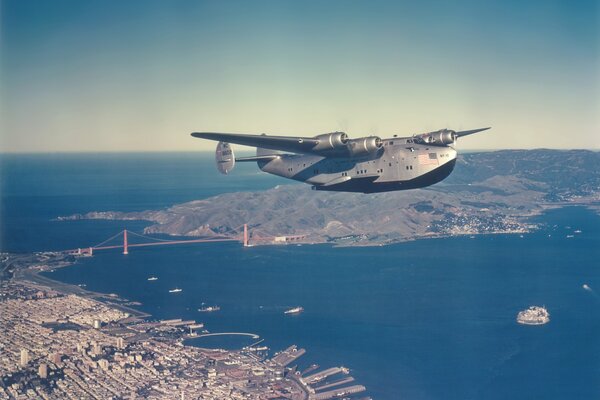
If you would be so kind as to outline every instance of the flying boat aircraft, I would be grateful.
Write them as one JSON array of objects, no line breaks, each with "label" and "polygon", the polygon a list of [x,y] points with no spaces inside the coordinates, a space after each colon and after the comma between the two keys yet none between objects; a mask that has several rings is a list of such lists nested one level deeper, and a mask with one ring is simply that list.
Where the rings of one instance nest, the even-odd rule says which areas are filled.
[{"label": "flying boat aircraft", "polygon": [[[312,137],[297,137],[228,133],[204,132],[195,132],[190,135],[194,137],[218,141],[216,152],[216,164],[219,171],[224,174],[229,174],[233,169],[236,162],[256,162],[262,171],[283,177],[311,184],[314,190],[372,193],[420,188],[434,184],[443,180],[451,173],[456,163],[457,153],[454,146],[458,138],[486,130],[491,128],[481,128],[467,131],[455,131],[447,129],[405,137],[395,137],[384,139],[374,136],[351,139],[343,132],[326,133]],[[256,156],[235,158],[231,143],[256,147]]]}]

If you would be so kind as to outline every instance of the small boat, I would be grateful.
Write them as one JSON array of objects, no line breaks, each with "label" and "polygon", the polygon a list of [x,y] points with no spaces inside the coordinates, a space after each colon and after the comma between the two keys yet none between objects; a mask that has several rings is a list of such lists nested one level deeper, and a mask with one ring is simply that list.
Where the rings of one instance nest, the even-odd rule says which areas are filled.
[{"label": "small boat", "polygon": [[220,307],[216,305],[215,306],[211,306],[199,308],[198,311],[201,312],[212,312],[219,311],[220,309]]},{"label": "small boat", "polygon": [[154,276],[149,277],[147,280],[150,281],[154,281],[158,280],[158,278]]},{"label": "small boat", "polygon": [[182,292],[182,289],[178,288],[173,289],[169,290],[169,293],[177,293]]},{"label": "small boat", "polygon": [[284,312],[284,314],[298,314],[303,312],[304,310],[304,308],[300,306],[296,307],[289,309]]}]

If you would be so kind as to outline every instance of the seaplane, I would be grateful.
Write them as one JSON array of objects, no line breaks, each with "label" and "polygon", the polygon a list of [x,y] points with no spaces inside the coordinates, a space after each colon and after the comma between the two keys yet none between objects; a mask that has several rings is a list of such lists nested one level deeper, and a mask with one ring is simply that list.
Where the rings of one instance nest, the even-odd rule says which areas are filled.
[{"label": "seaplane", "polygon": [[[448,177],[455,167],[457,156],[455,145],[459,138],[490,129],[489,127],[463,131],[457,131],[446,129],[403,137],[394,136],[386,139],[375,136],[370,136],[352,139],[344,132],[332,132],[309,137],[293,137],[277,135],[204,132],[195,132],[190,135],[196,138],[218,141],[215,154],[217,170],[226,176],[233,170],[236,162],[256,162],[261,171],[310,184],[314,190],[371,193],[412,189],[425,187],[439,182]],[[235,144],[256,147],[256,156],[236,157],[230,144]]]}]

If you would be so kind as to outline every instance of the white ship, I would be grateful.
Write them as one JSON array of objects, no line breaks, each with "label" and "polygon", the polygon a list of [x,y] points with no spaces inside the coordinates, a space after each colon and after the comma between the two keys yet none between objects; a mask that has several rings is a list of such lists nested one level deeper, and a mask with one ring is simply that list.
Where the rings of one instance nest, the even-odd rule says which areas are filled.
[{"label": "white ship", "polygon": [[154,281],[158,280],[158,278],[154,276],[149,277],[147,280],[150,281]]},{"label": "white ship", "polygon": [[178,288],[173,289],[169,290],[169,293],[177,293],[182,292],[182,289]]},{"label": "white ship", "polygon": [[303,307],[298,306],[300,307],[295,307],[285,311],[284,314],[298,314],[303,312],[304,311]]},{"label": "white ship", "polygon": [[517,322],[521,324],[530,325],[542,325],[548,323],[550,320],[550,315],[544,307],[534,306],[529,307],[529,308],[518,313],[517,318]]},{"label": "white ship", "polygon": [[211,306],[199,308],[198,311],[201,312],[212,312],[219,311],[220,309],[220,307],[216,305],[215,306]]}]

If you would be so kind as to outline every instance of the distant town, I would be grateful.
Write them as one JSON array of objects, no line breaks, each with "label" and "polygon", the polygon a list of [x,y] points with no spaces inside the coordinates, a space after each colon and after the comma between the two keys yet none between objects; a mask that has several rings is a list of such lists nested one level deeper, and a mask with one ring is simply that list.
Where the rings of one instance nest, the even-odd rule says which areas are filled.
[{"label": "distant town", "polygon": [[80,287],[57,282],[42,276],[39,272],[67,266],[77,261],[74,255],[53,252],[21,255],[0,254],[0,398],[13,399],[79,399],[83,398],[104,399],[166,398],[189,399],[310,399],[321,400],[344,397],[365,392],[366,387],[355,383],[348,370],[340,366],[321,370],[315,365],[301,372],[294,364],[306,351],[293,345],[269,358],[264,346],[249,346],[237,351],[200,348],[184,344],[185,340],[199,336],[197,330],[207,331],[202,323],[177,319],[154,321],[148,315],[131,308],[131,302],[113,295],[90,292]]}]

